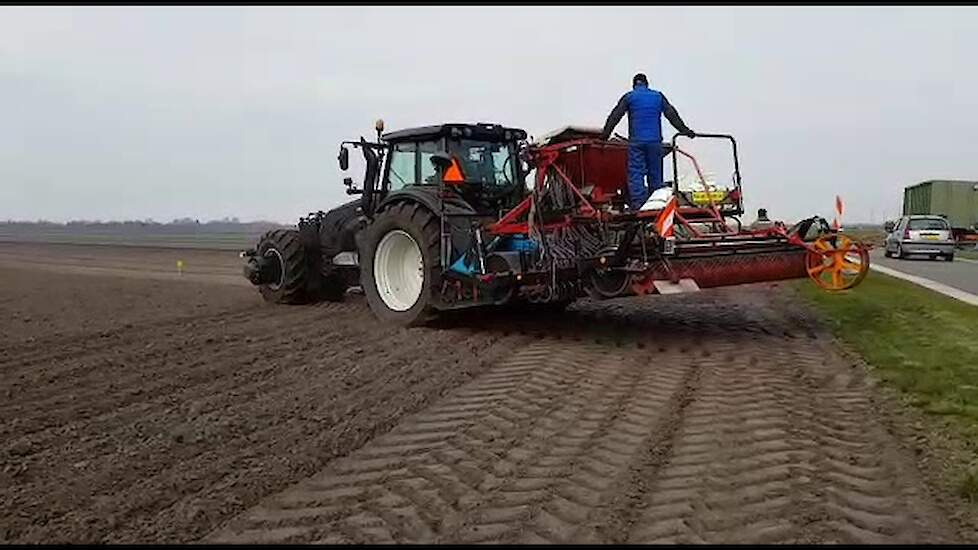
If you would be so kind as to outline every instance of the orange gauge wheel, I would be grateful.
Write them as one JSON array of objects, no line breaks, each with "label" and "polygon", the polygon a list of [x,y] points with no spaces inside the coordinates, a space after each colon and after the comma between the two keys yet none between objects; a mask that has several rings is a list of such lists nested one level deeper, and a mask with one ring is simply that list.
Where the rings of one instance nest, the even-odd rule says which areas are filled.
[{"label": "orange gauge wheel", "polygon": [[841,233],[822,236],[816,240],[806,255],[806,265],[807,271],[812,280],[821,288],[831,291],[839,291],[856,287],[865,277],[869,268],[869,252],[866,246]]}]

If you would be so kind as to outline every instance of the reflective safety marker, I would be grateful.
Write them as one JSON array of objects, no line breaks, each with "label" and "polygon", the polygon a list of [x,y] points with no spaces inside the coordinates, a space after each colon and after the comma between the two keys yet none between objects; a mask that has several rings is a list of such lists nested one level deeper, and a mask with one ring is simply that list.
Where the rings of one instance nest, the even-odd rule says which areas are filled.
[{"label": "reflective safety marker", "polygon": [[183,260],[177,260],[176,264],[177,264],[178,273],[182,274],[183,272],[184,264]]},{"label": "reflective safety marker", "polygon": [[677,208],[677,201],[676,197],[672,197],[658,217],[656,224],[656,230],[661,237],[668,237],[673,236],[674,231],[674,218]]},{"label": "reflective safety marker", "polygon": [[843,203],[840,196],[836,195],[835,208],[836,215],[833,222],[833,227],[837,232],[840,228],[840,222],[842,217],[843,211]]},{"label": "reflective safety marker", "polygon": [[464,182],[464,176],[456,158],[452,157],[452,164],[446,171],[443,177],[443,181],[446,183],[451,183],[456,184]]}]

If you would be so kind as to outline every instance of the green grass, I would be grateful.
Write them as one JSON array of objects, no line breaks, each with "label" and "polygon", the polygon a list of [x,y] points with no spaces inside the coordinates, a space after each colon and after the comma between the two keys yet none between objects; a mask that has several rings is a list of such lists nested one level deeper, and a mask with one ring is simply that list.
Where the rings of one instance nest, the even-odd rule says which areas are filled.
[{"label": "green grass", "polygon": [[886,385],[899,391],[908,403],[948,428],[959,445],[972,450],[957,458],[958,463],[952,468],[961,497],[978,503],[978,465],[974,462],[978,443],[978,308],[883,274],[871,272],[862,284],[853,290],[839,294],[826,293],[805,281],[797,287],[828,319],[836,336],[862,355],[876,376]]},{"label": "green grass", "polygon": [[978,308],[885,275],[871,272],[860,286],[844,294],[825,293],[811,285],[801,286],[802,292],[829,316],[835,333],[860,352],[882,380],[910,396],[915,404],[930,414],[949,416],[959,420],[968,431],[978,438]]},{"label": "green grass", "polygon": [[958,250],[956,253],[957,256],[972,259],[978,260],[978,250],[970,249],[964,250]]},{"label": "green grass", "polygon": [[886,233],[880,229],[859,228],[857,229],[844,229],[845,234],[857,239],[865,243],[882,246],[886,236]]}]

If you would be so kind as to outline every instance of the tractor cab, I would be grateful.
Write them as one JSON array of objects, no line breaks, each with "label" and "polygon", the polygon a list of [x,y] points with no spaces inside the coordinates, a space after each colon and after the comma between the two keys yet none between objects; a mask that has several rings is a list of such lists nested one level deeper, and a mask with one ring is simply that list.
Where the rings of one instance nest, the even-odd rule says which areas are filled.
[{"label": "tractor cab", "polygon": [[384,124],[379,120],[377,126],[378,139],[375,144],[362,139],[358,142],[345,142],[341,145],[340,164],[344,171],[348,166],[347,146],[362,149],[366,163],[366,172],[362,189],[355,188],[351,178],[344,179],[350,194],[361,194],[363,212],[370,214],[393,194],[431,192],[442,188],[459,196],[476,212],[491,214],[511,208],[522,200],[527,191],[525,181],[528,167],[521,157],[525,147],[526,131],[493,124],[447,124],[406,129],[382,134]]}]

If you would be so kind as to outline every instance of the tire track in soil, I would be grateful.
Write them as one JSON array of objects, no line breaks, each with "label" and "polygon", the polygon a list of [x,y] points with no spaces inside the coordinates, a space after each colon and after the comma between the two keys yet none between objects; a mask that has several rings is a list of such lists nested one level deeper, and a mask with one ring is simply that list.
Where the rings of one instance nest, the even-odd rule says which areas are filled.
[{"label": "tire track in soil", "polygon": [[666,465],[654,472],[643,510],[629,537],[628,543],[733,543],[756,544],[814,542],[865,543],[903,543],[955,540],[933,504],[922,499],[907,462],[873,418],[866,391],[832,351],[817,341],[785,347],[775,338],[747,338],[722,347],[721,361],[706,362],[697,397],[686,410]]},{"label": "tire track in soil", "polygon": [[621,470],[623,456],[639,452],[648,435],[641,427],[663,411],[690,368],[654,370],[634,349],[611,353],[602,345],[546,339],[521,351],[513,358],[451,394],[439,404],[409,420],[348,458],[336,460],[327,471],[278,496],[207,540],[229,542],[433,542],[530,541],[537,537],[562,540],[573,516],[594,506],[593,497],[608,485],[605,473]]},{"label": "tire track in soil", "polygon": [[[575,310],[576,326],[558,334],[544,329],[540,340],[347,457],[335,460],[322,472],[267,500],[205,537],[205,542],[264,543],[443,543],[447,542],[558,543],[736,542],[741,543],[829,542],[858,543],[956,541],[957,536],[925,493],[911,463],[873,417],[866,386],[811,323],[782,297],[756,287],[680,302],[672,301],[590,304]],[[643,332],[652,326],[660,344],[643,345]]]}]

